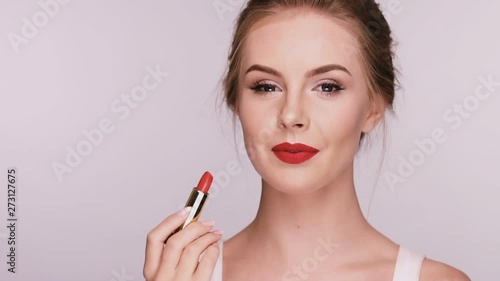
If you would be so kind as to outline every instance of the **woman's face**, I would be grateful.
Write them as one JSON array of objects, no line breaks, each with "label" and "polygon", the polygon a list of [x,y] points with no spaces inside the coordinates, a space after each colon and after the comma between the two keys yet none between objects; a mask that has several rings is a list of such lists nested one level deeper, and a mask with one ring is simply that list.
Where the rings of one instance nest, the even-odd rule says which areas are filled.
[{"label": "woman's face", "polygon": [[[246,148],[254,167],[267,183],[282,192],[299,194],[312,191],[332,183],[351,166],[358,147],[361,132],[368,132],[376,125],[383,113],[380,101],[377,106],[369,100],[367,82],[362,72],[362,68],[354,37],[348,30],[330,18],[312,12],[288,10],[254,24],[243,48],[243,54],[239,80],[238,96],[236,110],[242,125]],[[297,147],[276,147],[279,143],[301,143],[316,149],[316,154]]]}]

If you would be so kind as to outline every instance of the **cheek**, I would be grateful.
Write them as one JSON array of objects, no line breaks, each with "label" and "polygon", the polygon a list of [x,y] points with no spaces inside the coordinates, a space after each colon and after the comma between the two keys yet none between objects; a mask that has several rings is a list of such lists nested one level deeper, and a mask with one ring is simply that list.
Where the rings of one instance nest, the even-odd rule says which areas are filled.
[{"label": "cheek", "polygon": [[339,104],[335,108],[331,108],[327,111],[324,111],[323,114],[316,114],[315,118],[322,134],[327,142],[331,144],[337,144],[352,143],[357,145],[358,140],[360,136],[363,123],[364,115],[363,109],[358,102],[353,100],[352,102]]},{"label": "cheek", "polygon": [[239,116],[246,144],[256,149],[260,145],[269,142],[273,135],[273,131],[274,129],[273,122],[276,118],[273,114],[273,109],[265,106],[265,104],[259,103],[254,100],[242,98],[240,108]]}]

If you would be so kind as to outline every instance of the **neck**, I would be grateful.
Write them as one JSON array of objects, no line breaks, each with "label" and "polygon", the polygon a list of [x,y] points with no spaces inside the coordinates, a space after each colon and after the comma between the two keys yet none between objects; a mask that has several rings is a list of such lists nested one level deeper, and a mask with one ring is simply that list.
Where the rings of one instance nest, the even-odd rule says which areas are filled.
[{"label": "neck", "polygon": [[261,200],[256,217],[248,228],[247,242],[251,245],[255,245],[255,250],[262,249],[266,256],[291,262],[303,260],[304,255],[312,255],[316,247],[320,246],[332,256],[343,256],[361,241],[371,227],[364,218],[355,192],[352,167],[338,177],[336,181],[324,187],[309,193],[297,195],[284,193],[275,189],[263,180],[262,187]]}]

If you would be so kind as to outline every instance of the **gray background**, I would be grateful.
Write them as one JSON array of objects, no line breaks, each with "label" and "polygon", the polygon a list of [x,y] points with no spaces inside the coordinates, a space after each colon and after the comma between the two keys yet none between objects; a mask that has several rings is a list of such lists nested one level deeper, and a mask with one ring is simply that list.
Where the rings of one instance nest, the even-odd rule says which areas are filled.
[{"label": "gray background", "polygon": [[[223,73],[234,20],[243,2],[235,0],[173,1],[68,1],[45,19],[39,1],[0,1],[0,126],[1,130],[0,163],[3,182],[0,194],[0,280],[141,280],[146,234],[164,218],[181,207],[203,172],[209,169],[216,177],[212,196],[202,216],[203,220],[214,219],[227,240],[249,223],[255,214],[260,194],[259,178],[245,155],[239,130],[235,140],[226,110],[216,111],[217,84]],[[370,222],[393,240],[428,256],[462,269],[474,280],[493,280],[499,277],[500,228],[499,149],[500,86],[493,87],[490,95],[479,100],[473,96],[482,76],[500,82],[500,39],[498,35],[500,1],[401,0],[380,2],[399,43],[396,62],[402,73],[402,89],[397,92],[395,107],[397,118],[390,118],[387,149],[378,180],[382,131],[375,132],[356,159],[356,183],[361,205]],[[17,166],[17,274],[7,273],[7,170]],[[59,179],[54,171],[53,163],[66,164],[67,148],[75,149],[87,139],[81,130],[95,130],[106,118],[114,126],[92,150]],[[157,68],[170,74],[125,116],[110,107],[115,103],[122,105],[120,95],[129,96],[148,74],[146,67]],[[40,26],[17,45],[11,43],[12,33],[23,36],[24,17],[32,23],[34,14]],[[436,129],[446,136],[427,154],[415,143],[431,137]],[[464,118],[453,112],[454,105],[465,103],[468,109]],[[390,184],[387,175],[400,176],[401,182]],[[414,171],[400,170],[405,161],[409,161]],[[220,14],[213,6],[222,4],[228,9]],[[373,198],[369,215],[368,208],[372,194]]]}]

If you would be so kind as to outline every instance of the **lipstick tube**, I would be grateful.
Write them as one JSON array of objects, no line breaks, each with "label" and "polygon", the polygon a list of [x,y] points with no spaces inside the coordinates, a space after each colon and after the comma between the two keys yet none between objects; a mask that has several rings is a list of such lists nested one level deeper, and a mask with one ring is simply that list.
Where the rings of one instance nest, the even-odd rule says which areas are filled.
[{"label": "lipstick tube", "polygon": [[186,220],[183,225],[179,226],[176,230],[169,235],[167,239],[171,236],[183,229],[192,222],[197,221],[201,215],[203,209],[206,201],[209,195],[208,191],[210,187],[213,180],[213,176],[208,171],[203,174],[197,186],[193,188],[191,192],[185,205],[185,207],[191,206],[192,208]]},{"label": "lipstick tube", "polygon": [[204,193],[196,188],[195,186],[192,190],[190,195],[185,205],[185,207],[191,206],[192,208],[184,224],[178,227],[172,234],[172,235],[176,233],[187,226],[190,223],[194,221],[198,221],[199,218],[203,209],[205,202],[208,197],[209,193]]}]

